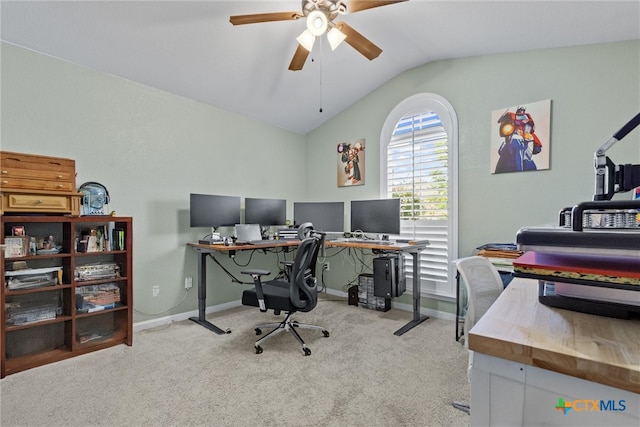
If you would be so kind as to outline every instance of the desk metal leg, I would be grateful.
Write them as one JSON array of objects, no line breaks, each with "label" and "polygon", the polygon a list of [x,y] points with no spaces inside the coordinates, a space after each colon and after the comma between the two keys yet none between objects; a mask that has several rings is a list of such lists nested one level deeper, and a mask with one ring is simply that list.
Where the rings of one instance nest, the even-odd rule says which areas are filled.
[{"label": "desk metal leg", "polygon": [[206,264],[207,252],[197,251],[199,255],[198,260],[198,317],[191,317],[188,319],[220,335],[228,333],[206,320]]},{"label": "desk metal leg", "polygon": [[464,330],[464,327],[460,328],[461,324],[464,325],[464,323],[462,323],[462,319],[460,307],[460,274],[456,269],[456,322],[455,329],[456,327],[455,338],[457,342],[459,342]]},{"label": "desk metal leg", "polygon": [[413,319],[401,328],[394,332],[394,335],[400,336],[429,318],[428,316],[421,316],[420,311],[420,300],[421,290],[419,270],[419,252],[412,252],[413,264]]}]

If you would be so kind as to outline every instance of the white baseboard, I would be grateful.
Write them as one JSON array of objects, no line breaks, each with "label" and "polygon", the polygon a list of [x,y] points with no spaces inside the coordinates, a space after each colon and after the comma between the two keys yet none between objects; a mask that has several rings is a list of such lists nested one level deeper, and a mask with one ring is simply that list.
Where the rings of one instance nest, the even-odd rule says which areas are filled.
[{"label": "white baseboard", "polygon": [[[134,323],[133,328],[134,332],[156,327],[174,322],[186,320],[192,317],[198,317],[198,310],[195,310],[186,312],[160,318]],[[242,301],[239,300],[207,307],[204,313],[208,314],[222,311],[228,309],[240,306]]]},{"label": "white baseboard", "polygon": [[[455,321],[456,317],[455,313],[451,313],[439,311],[421,307],[420,310],[420,314],[425,315],[431,317],[447,320]],[[409,304],[400,303],[394,302],[392,299],[391,303],[391,307],[397,309],[405,311],[412,312],[413,310],[413,305]],[[347,292],[327,288],[326,294],[328,294],[342,297],[347,298],[348,296]]]},{"label": "white baseboard", "polygon": [[[142,330],[156,327],[179,321],[187,320],[191,317],[198,317],[198,310],[194,310],[189,312],[179,313],[174,315],[138,322],[133,324],[134,333]],[[427,316],[441,319],[454,321],[456,316],[452,313],[438,311],[421,307],[420,313]],[[218,312],[231,308],[237,307],[241,305],[241,300],[211,306],[206,308],[206,314]],[[409,304],[397,303],[392,300],[391,307],[397,309],[405,311],[412,312],[414,308]],[[339,290],[327,289],[327,294],[338,296],[345,298],[349,297],[347,293]]]}]

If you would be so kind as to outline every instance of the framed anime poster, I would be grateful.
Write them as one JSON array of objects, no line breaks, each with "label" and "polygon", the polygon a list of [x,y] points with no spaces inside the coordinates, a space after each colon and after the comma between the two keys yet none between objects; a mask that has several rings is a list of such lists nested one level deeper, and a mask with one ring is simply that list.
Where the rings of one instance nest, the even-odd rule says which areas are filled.
[{"label": "framed anime poster", "polygon": [[491,115],[491,174],[542,170],[550,169],[550,137],[551,99],[508,107],[493,111]]},{"label": "framed anime poster", "polygon": [[359,185],[364,185],[365,181],[365,139],[361,138],[350,142],[342,142],[337,145],[337,187],[343,187]]}]

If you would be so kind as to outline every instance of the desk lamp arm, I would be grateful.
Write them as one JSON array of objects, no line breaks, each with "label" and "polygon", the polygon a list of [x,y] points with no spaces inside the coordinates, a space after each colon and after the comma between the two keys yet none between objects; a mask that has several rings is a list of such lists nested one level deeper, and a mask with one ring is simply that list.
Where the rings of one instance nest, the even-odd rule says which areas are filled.
[{"label": "desk lamp arm", "polygon": [[605,152],[623,138],[640,124],[640,112],[602,145],[594,154],[595,178],[595,193],[593,197],[593,201],[610,200],[615,193],[629,191],[636,187],[640,186],[640,165],[625,164],[623,165],[616,165],[606,156]]}]

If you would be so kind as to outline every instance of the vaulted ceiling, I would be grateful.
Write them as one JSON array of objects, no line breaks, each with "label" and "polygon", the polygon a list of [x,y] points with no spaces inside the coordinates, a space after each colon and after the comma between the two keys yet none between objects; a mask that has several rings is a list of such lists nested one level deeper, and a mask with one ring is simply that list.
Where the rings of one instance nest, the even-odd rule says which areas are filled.
[{"label": "vaulted ceiling", "polygon": [[304,19],[234,26],[228,21],[231,15],[301,10],[301,0],[259,1],[226,0],[218,1],[1,1],[1,40],[10,43],[248,116],[297,133],[306,134],[400,73],[423,64],[444,59],[627,40],[640,38],[640,1],[446,1],[412,0],[339,17],[384,51],[371,62],[345,42],[332,52],[327,42],[317,41],[302,70],[293,72],[287,69],[297,46],[296,38],[305,28]]}]

